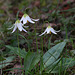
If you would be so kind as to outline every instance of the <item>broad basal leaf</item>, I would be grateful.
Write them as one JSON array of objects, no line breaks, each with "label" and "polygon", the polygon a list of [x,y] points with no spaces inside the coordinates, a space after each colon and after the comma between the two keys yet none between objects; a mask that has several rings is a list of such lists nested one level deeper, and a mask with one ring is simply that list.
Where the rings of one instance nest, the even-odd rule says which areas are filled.
[{"label": "broad basal leaf", "polygon": [[64,42],[62,42],[56,45],[50,49],[44,54],[43,59],[44,68],[48,71],[48,70],[52,68],[50,67],[56,60],[57,62],[57,60],[60,55],[66,44],[65,40]]},{"label": "broad basal leaf", "polygon": [[70,67],[74,66],[75,64],[75,59],[73,58],[63,58],[62,61],[62,66],[60,62],[59,63],[53,70],[51,73],[58,73],[59,71],[59,67],[63,66],[62,67],[62,70],[60,71],[63,71]]},{"label": "broad basal leaf", "polygon": [[6,60],[0,62],[0,69],[4,68],[5,67],[11,63],[9,62],[12,62],[15,57],[16,56],[13,56],[5,58]]},{"label": "broad basal leaf", "polygon": [[27,52],[24,50],[17,47],[13,47],[8,45],[5,46],[11,50],[10,53],[15,54],[17,54],[19,57],[19,55],[23,58],[24,58]]},{"label": "broad basal leaf", "polygon": [[26,72],[29,71],[39,62],[40,58],[40,54],[36,52],[32,53],[34,52],[28,52],[25,57],[24,60],[24,68]]},{"label": "broad basal leaf", "polygon": [[0,61],[2,61],[6,59],[2,56],[0,56]]}]

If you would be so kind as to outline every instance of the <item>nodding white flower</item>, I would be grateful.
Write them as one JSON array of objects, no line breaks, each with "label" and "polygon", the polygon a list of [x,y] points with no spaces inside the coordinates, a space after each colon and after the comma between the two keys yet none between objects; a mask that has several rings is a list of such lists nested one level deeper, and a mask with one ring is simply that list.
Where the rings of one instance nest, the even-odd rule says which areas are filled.
[{"label": "nodding white flower", "polygon": [[38,21],[40,19],[34,19],[30,18],[27,14],[24,14],[21,19],[20,21],[23,21],[23,25],[24,24],[28,23],[26,22],[35,23],[34,21]]},{"label": "nodding white flower", "polygon": [[15,31],[18,27],[19,31],[23,31],[22,30],[26,32],[27,32],[23,27],[23,25],[26,29],[27,27],[28,26],[24,26],[21,22],[20,20],[17,20],[14,25],[10,28],[7,29],[11,29],[14,28],[12,32],[12,33],[15,32]]},{"label": "nodding white flower", "polygon": [[52,31],[53,34],[58,34],[55,32],[59,32],[61,30],[57,31],[55,30],[50,26],[48,26],[44,32],[40,35],[38,36],[41,36],[47,32],[48,35],[50,32],[50,35]]}]

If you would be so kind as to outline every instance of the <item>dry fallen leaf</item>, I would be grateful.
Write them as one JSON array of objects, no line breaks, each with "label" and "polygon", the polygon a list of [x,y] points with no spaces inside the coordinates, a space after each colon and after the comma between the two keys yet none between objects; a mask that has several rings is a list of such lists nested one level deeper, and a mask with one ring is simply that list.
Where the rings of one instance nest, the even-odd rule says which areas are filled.
[{"label": "dry fallen leaf", "polygon": [[75,0],[65,0],[67,1],[63,1],[61,5],[63,6],[67,4],[69,3],[67,2],[72,2],[70,3],[75,2]]},{"label": "dry fallen leaf", "polygon": [[57,25],[54,23],[46,23],[45,22],[44,27],[48,27],[50,25],[52,27]]},{"label": "dry fallen leaf", "polygon": [[40,0],[36,0],[38,1],[35,1],[34,6],[39,7],[40,5]]}]

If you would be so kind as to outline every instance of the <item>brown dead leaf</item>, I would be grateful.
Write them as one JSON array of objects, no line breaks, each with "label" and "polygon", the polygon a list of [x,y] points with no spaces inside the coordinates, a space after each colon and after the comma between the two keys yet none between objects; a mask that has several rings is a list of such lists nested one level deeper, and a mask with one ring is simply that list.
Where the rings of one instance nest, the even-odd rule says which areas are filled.
[{"label": "brown dead leaf", "polygon": [[69,3],[67,2],[72,2],[70,3],[75,2],[75,0],[65,0],[67,1],[63,1],[62,4],[63,6],[67,4]]},{"label": "brown dead leaf", "polygon": [[46,23],[45,22],[44,27],[48,27],[50,25],[52,27],[56,26],[56,24],[54,23]]},{"label": "brown dead leaf", "polygon": [[34,2],[34,6],[39,7],[40,5],[40,0],[38,0]]},{"label": "brown dead leaf", "polygon": [[48,15],[44,14],[41,14],[41,19],[48,19]]}]

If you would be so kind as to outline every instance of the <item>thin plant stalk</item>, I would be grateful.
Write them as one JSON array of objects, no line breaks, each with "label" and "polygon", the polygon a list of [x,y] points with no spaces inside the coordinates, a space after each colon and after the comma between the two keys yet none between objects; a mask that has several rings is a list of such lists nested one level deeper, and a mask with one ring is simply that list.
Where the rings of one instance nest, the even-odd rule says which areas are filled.
[{"label": "thin plant stalk", "polygon": [[66,68],[65,67],[64,75],[66,75],[66,71],[68,67],[73,60],[73,59],[69,62],[68,63],[68,64]]},{"label": "thin plant stalk", "polygon": [[[43,54],[43,36],[41,36],[41,47],[42,51],[40,55],[40,75],[42,74],[42,68],[44,68],[43,63],[43,56],[42,58]],[[42,27],[42,32],[43,30],[43,25]]]},{"label": "thin plant stalk", "polygon": [[[34,28],[35,34],[36,42],[37,54],[39,52],[38,49],[38,44],[36,32],[35,24],[34,23]],[[38,66],[36,71],[39,71],[39,66]]]},{"label": "thin plant stalk", "polygon": [[60,61],[59,71],[59,75],[61,75],[62,69],[62,58]]},{"label": "thin plant stalk", "polygon": [[[30,46],[29,41],[26,40],[26,41],[28,45],[28,51],[30,51]],[[29,35],[28,38],[29,40]]]},{"label": "thin plant stalk", "polygon": [[[19,36],[21,36],[26,42],[28,46],[28,51],[30,51],[30,48],[28,40],[22,35],[20,33]],[[28,37],[29,39],[29,36]]]},{"label": "thin plant stalk", "polygon": [[36,39],[36,43],[37,53],[38,51],[38,46],[37,37],[36,32],[35,23],[34,25],[35,35]]},{"label": "thin plant stalk", "polygon": [[[21,66],[22,68],[22,63],[21,60],[22,62],[21,57],[19,44],[19,40],[18,29],[17,31],[17,35],[18,47],[19,55]],[[18,16],[19,12],[18,10],[16,17],[17,20],[18,18]],[[24,75],[23,68],[22,70],[22,71]]]},{"label": "thin plant stalk", "polygon": [[[22,68],[22,63],[20,51],[19,42],[18,30],[17,31],[17,35],[18,47],[19,55],[21,66]],[[24,75],[23,68],[22,70],[22,71]]]},{"label": "thin plant stalk", "polygon": [[[64,23],[64,26],[66,34],[65,39],[68,39],[67,29],[67,25],[68,24]],[[67,55],[67,46],[66,48],[65,52],[66,50],[65,55]],[[65,69],[64,74],[65,75],[66,71]],[[65,60],[66,62],[66,59]]]}]

